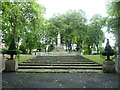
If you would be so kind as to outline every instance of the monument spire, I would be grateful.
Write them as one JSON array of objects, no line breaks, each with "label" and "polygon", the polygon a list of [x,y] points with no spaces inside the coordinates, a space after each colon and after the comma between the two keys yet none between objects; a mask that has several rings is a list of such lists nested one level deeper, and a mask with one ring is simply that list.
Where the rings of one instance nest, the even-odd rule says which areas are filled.
[{"label": "monument spire", "polygon": [[61,47],[61,37],[60,32],[58,32],[57,41],[57,47]]}]

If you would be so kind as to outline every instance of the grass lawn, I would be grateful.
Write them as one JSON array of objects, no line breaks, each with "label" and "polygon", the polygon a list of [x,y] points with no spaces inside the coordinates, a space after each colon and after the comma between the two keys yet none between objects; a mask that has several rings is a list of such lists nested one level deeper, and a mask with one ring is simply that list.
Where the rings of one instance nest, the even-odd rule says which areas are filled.
[{"label": "grass lawn", "polygon": [[36,56],[20,56],[19,61],[18,59],[19,64],[21,62],[29,59],[34,57]]},{"label": "grass lawn", "polygon": [[[18,60],[18,58],[14,56],[14,58],[16,58],[20,64],[20,62],[21,62],[29,59],[34,57],[36,56],[20,56]],[[9,56],[5,56],[4,58],[11,58]]]},{"label": "grass lawn", "polygon": [[84,57],[96,62],[100,64],[102,64],[102,63],[106,58],[107,57],[103,57],[99,55],[81,55]]}]

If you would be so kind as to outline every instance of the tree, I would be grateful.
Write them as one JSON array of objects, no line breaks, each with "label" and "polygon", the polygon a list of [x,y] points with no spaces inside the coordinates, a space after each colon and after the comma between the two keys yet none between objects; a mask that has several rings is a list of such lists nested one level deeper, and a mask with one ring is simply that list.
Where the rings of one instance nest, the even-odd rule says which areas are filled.
[{"label": "tree", "polygon": [[[44,22],[43,14],[45,10],[45,8],[35,2],[3,2],[2,5],[2,27],[3,25],[2,31],[3,35],[2,33],[5,42],[8,47],[10,44],[10,40],[11,42],[12,38],[14,38],[16,43],[18,44],[23,41],[26,46],[26,48],[28,48],[31,54],[31,49],[35,48],[36,44],[36,42],[40,42],[40,35],[42,28],[43,20]],[[32,44],[31,46],[29,45]]]},{"label": "tree", "polygon": [[88,54],[92,54],[93,49],[95,52],[96,47],[97,49],[97,53],[99,53],[99,49],[101,45],[104,40],[104,35],[102,31],[100,30],[102,29],[97,29],[95,24],[89,24],[87,30],[85,40],[84,46],[87,47],[87,51],[86,54],[88,51]]},{"label": "tree", "polygon": [[[106,24],[105,22],[106,20],[107,19],[98,14],[95,14],[90,20],[91,25],[90,26],[93,31],[94,39],[93,37],[94,42],[94,46],[95,45],[97,49],[97,53],[99,53],[99,48],[102,44],[102,42],[104,42],[105,37],[103,32],[102,29]],[[92,36],[92,35],[91,34],[91,36]]]},{"label": "tree", "polygon": [[86,21],[85,12],[81,10],[76,11],[74,10],[68,10],[66,13],[62,14],[58,14],[54,15],[51,19],[50,17],[49,24],[49,31],[48,29],[49,35],[47,36],[53,37],[56,42],[58,32],[60,32],[61,36],[61,43],[66,45],[66,49],[67,47],[66,51],[70,50],[68,51],[72,50],[72,44],[75,43],[77,44],[77,47],[81,47],[81,51],[82,50],[82,46],[83,38],[85,33],[84,33],[86,29]]},{"label": "tree", "polygon": [[119,68],[120,60],[119,62],[120,58],[120,1],[116,2],[111,2],[107,4],[107,8],[108,14],[109,15],[108,18],[108,25],[107,23],[108,28],[108,32],[112,32],[114,35],[116,39],[116,47],[118,47],[117,52],[117,59],[115,59],[116,61],[116,69],[118,72],[119,74],[120,66]]},{"label": "tree", "polygon": [[[71,10],[67,11],[64,15],[66,19],[64,19],[65,24],[68,24],[63,26],[65,26],[65,35],[63,36],[66,36],[66,40],[67,38],[70,44],[74,43],[78,45],[76,46],[80,48],[80,51],[82,51],[82,49],[84,38],[86,27],[86,21],[85,12],[81,10],[76,11],[74,10]],[[71,45],[68,45],[68,48],[71,48]],[[66,44],[68,43],[67,41]]]},{"label": "tree", "polygon": [[120,24],[120,11],[119,13],[120,9],[120,1],[116,2],[112,2],[107,4],[107,8],[108,14],[109,15],[108,18],[108,25],[107,23],[108,27],[108,31],[113,33],[115,35],[118,49],[118,55],[120,55],[120,39],[119,41],[120,37],[120,26],[119,28]]}]

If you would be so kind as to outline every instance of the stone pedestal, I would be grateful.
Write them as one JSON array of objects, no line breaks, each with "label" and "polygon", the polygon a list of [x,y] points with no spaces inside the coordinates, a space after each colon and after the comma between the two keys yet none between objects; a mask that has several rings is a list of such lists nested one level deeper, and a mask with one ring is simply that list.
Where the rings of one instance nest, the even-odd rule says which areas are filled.
[{"label": "stone pedestal", "polygon": [[108,73],[115,73],[116,72],[115,67],[115,61],[111,60],[106,60],[104,61],[103,62],[103,72]]},{"label": "stone pedestal", "polygon": [[76,55],[80,55],[80,52],[76,52]]},{"label": "stone pedestal", "polygon": [[6,60],[5,65],[5,71],[11,71],[12,72],[17,71],[18,67],[18,61],[14,59],[15,60]]},{"label": "stone pedestal", "polygon": [[38,52],[38,56],[42,56],[41,52]]}]

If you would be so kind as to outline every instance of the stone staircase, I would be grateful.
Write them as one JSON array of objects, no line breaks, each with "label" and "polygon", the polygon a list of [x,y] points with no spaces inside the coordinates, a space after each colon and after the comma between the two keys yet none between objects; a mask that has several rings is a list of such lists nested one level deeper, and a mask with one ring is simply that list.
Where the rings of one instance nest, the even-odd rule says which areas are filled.
[{"label": "stone staircase", "polygon": [[92,61],[81,56],[38,56],[32,59],[30,59],[21,63],[19,63],[19,68],[17,72],[24,72],[28,73],[26,72],[33,73],[97,73],[102,72],[102,65],[100,65]]}]

